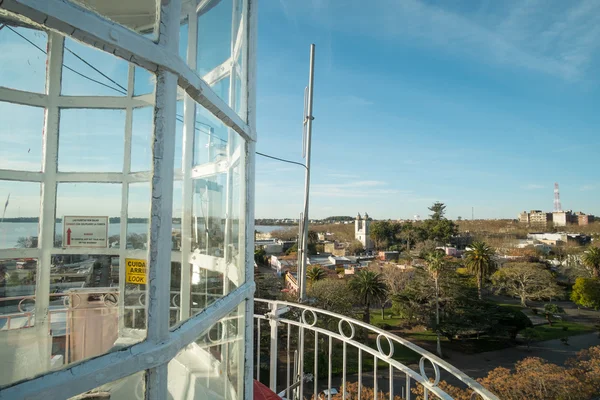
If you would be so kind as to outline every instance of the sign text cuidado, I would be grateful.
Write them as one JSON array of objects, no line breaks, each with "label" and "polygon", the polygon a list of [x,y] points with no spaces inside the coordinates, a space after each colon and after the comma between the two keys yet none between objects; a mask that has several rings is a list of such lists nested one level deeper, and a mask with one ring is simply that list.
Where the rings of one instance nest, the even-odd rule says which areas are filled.
[{"label": "sign text cuidado", "polygon": [[146,284],[146,260],[140,259],[135,259],[125,258],[126,272],[126,283],[135,284]]}]

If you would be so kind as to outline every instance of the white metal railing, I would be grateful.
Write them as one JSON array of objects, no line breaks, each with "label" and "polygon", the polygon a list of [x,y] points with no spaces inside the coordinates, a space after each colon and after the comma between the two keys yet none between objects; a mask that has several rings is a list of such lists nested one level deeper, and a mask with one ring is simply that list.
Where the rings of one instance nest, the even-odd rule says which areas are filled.
[{"label": "white metal railing", "polygon": [[[255,379],[261,380],[261,370],[268,369],[268,384],[271,390],[288,399],[318,398],[331,400],[332,393],[323,391],[337,387],[344,400],[348,397],[347,391],[339,388],[346,388],[348,383],[354,381],[358,383],[358,400],[363,387],[373,387],[376,399],[378,393],[387,392],[390,400],[397,396],[411,400],[411,389],[422,385],[423,398],[428,400],[430,393],[442,399],[453,399],[438,385],[441,380],[456,382],[472,390],[472,398],[479,396],[484,399],[495,400],[499,399],[474,380],[448,363],[407,340],[358,320],[306,305],[281,301],[255,299]],[[393,357],[401,351],[415,359],[414,365],[406,365]],[[340,369],[339,357],[341,351],[341,374],[335,374],[333,368]],[[260,360],[268,360],[268,367],[264,368]],[[365,364],[373,370],[366,370]]]}]

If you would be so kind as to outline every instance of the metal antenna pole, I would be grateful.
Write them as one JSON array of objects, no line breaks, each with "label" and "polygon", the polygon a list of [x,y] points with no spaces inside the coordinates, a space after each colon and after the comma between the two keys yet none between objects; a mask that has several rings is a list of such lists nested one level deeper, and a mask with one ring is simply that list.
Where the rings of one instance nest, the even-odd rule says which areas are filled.
[{"label": "metal antenna pole", "polygon": [[314,66],[315,45],[311,43],[310,50],[310,59],[309,80],[308,91],[306,91],[304,120],[305,134],[303,153],[306,157],[305,190],[303,221],[301,226],[302,232],[301,244],[299,242],[299,249],[301,265],[299,265],[299,275],[300,293],[299,298],[302,303],[306,298],[307,249],[309,225],[309,198],[310,176],[311,148],[311,144],[312,122],[314,118],[312,114],[313,106]]}]

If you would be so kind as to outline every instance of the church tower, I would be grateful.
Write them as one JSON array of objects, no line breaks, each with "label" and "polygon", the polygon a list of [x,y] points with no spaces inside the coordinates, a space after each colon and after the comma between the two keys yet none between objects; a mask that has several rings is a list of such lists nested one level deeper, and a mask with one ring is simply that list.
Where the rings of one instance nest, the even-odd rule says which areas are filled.
[{"label": "church tower", "polygon": [[361,242],[366,250],[372,250],[373,248],[372,242],[370,238],[370,229],[369,231],[370,222],[368,214],[365,211],[364,217],[365,218],[361,217],[360,213],[357,214],[355,222],[355,239]]}]

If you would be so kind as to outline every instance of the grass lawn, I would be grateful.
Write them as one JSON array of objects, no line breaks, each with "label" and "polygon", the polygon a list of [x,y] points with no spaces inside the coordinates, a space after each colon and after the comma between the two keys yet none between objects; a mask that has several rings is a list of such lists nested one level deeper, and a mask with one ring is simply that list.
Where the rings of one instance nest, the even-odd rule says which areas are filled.
[{"label": "grass lawn", "polygon": [[552,326],[547,325],[540,325],[533,328],[539,335],[538,341],[542,341],[556,339],[587,333],[595,331],[594,326],[585,325],[580,323],[564,321],[553,322]]},{"label": "grass lawn", "polygon": [[397,326],[403,322],[403,319],[398,317],[392,316],[388,309],[385,313],[385,319],[382,320],[381,315],[381,309],[371,309],[371,325],[377,326],[378,323],[384,323],[388,324],[392,326]]}]

